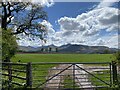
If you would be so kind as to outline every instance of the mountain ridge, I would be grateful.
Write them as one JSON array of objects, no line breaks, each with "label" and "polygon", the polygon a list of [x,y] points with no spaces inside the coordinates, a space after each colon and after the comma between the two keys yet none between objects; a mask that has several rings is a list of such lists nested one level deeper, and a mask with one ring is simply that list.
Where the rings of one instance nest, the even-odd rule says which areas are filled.
[{"label": "mountain ridge", "polygon": [[90,46],[84,45],[70,44],[66,44],[68,45],[63,45],[58,47],[58,46],[53,45],[45,46],[38,47],[24,46],[19,46],[18,49],[19,51],[24,52],[50,52],[65,53],[80,53],[84,54],[95,53],[113,53],[117,51],[119,49],[114,48],[110,48],[105,46]]}]

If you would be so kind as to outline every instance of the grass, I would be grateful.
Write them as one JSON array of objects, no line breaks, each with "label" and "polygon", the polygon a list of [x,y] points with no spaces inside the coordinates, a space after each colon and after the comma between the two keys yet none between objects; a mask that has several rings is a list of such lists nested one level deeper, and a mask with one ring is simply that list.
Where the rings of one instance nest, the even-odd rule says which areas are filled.
[{"label": "grass", "polygon": [[64,81],[62,83],[64,90],[65,88],[70,89],[75,89],[80,87],[74,82],[76,81],[72,79],[74,78],[69,75],[65,75],[67,76],[64,76]]},{"label": "grass", "polygon": [[12,62],[18,62],[16,61],[21,60],[22,63],[33,62],[111,62],[113,59],[113,55],[111,54],[17,54],[16,56],[12,58]]},{"label": "grass", "polygon": [[[16,54],[15,57],[12,58],[12,62],[18,62],[19,59],[21,62],[21,63],[36,62],[111,62],[113,59],[113,55],[111,54]],[[52,67],[54,67],[54,65],[33,65],[34,70],[33,71],[33,82],[36,84],[38,85],[32,85],[34,86],[32,87],[39,85],[38,84],[43,83],[44,83],[46,79],[46,77],[48,74],[49,69]],[[39,69],[43,69],[43,68],[45,69],[44,72],[41,70],[36,70]],[[38,81],[35,81],[36,80]],[[66,83],[66,80],[65,81]]]},{"label": "grass", "polygon": [[[90,80],[94,86],[95,85],[95,86],[109,86],[109,85],[107,85],[107,84],[110,84],[110,71],[109,70],[103,70],[104,71],[96,72],[96,73],[93,73],[95,77],[92,76],[90,77]],[[99,80],[96,78],[95,77],[98,77],[100,80]],[[103,80],[104,82],[101,81],[100,80]],[[107,84],[104,84],[107,83]],[[105,82],[105,83],[104,83]]]}]

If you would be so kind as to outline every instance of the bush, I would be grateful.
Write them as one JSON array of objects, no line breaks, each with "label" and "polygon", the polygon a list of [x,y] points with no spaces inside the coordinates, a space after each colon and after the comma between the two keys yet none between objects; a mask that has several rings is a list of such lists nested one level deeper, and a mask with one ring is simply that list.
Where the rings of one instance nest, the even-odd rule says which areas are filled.
[{"label": "bush", "polygon": [[116,52],[114,55],[116,63],[117,61],[120,65],[120,51]]},{"label": "bush", "polygon": [[2,60],[8,62],[10,61],[10,58],[14,56],[17,50],[17,46],[16,37],[13,35],[11,33],[12,30],[10,29],[8,30],[2,30]]}]

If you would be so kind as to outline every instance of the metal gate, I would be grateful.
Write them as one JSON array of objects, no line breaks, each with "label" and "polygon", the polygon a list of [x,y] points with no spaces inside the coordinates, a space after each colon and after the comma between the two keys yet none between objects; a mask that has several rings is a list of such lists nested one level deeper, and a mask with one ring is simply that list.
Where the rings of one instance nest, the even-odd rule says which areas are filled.
[{"label": "metal gate", "polygon": [[[32,74],[33,74],[32,77],[33,77],[32,80],[33,82],[32,87],[38,89],[36,88],[40,88],[46,90],[57,90],[70,89],[68,90],[84,89],[93,90],[97,88],[109,88],[115,84],[117,77],[115,73],[115,68],[116,68],[114,64],[106,62],[102,63],[32,63],[32,69],[33,67]],[[114,75],[113,73],[114,70]]]},{"label": "metal gate", "polygon": [[[9,80],[8,87],[9,88],[11,88],[12,85],[10,84],[14,84],[18,85],[18,89],[20,85],[23,85],[22,88],[30,88],[40,90],[79,90],[83,89],[88,90],[101,90],[101,88],[108,88],[114,87],[118,84],[117,73],[117,69],[116,64],[115,62],[109,63],[110,62],[96,63],[60,63],[56,62],[48,63],[45,62],[41,63],[28,63],[24,64],[14,63],[4,63],[2,69],[2,74],[5,79],[8,75],[8,82]],[[6,64],[9,66],[4,66],[4,64]],[[17,70],[16,67],[14,65],[17,65]],[[19,71],[20,73],[18,74],[17,72]],[[22,79],[24,79],[24,83],[23,81]],[[15,82],[17,81],[18,83]],[[24,77],[25,75],[25,79]],[[111,89],[107,89],[109,90]]]}]

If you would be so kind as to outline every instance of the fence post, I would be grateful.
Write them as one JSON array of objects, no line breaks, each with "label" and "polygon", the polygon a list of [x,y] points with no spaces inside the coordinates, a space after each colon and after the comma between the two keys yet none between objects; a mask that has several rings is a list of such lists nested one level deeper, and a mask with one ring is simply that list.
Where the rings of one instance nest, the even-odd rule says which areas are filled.
[{"label": "fence post", "polygon": [[73,90],[75,90],[75,64],[73,64]]},{"label": "fence post", "polygon": [[118,80],[117,79],[117,66],[115,61],[112,61],[112,65],[113,77],[113,85],[117,85]]},{"label": "fence post", "polygon": [[26,83],[28,87],[29,85],[32,89],[32,65],[30,61],[28,64],[27,62],[26,73]]},{"label": "fence post", "polygon": [[8,66],[8,80],[9,80],[8,84],[9,88],[8,89],[12,88],[11,87],[12,77],[12,69],[11,71],[12,67],[12,63],[11,65],[9,61]]},{"label": "fence post", "polygon": [[110,88],[112,85],[112,64],[111,63],[109,64],[110,70]]}]

